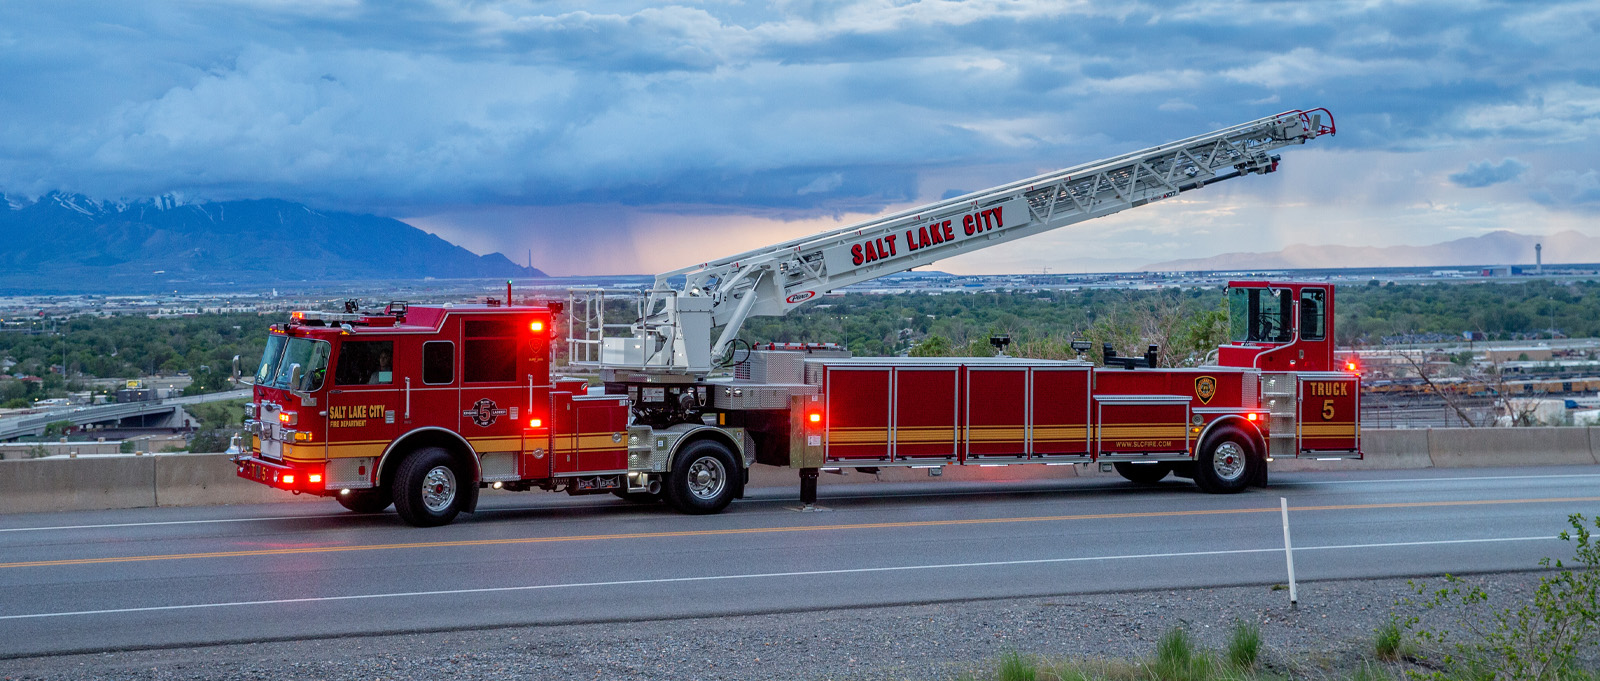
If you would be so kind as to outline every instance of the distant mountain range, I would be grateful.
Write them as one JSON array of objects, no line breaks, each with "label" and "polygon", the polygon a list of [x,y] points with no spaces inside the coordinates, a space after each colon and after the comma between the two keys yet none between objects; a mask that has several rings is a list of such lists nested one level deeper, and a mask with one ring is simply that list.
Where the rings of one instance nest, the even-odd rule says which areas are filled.
[{"label": "distant mountain range", "polygon": [[19,292],[81,292],[130,291],[223,284],[268,284],[290,281],[336,281],[384,279],[544,277],[543,271],[518,265],[499,253],[481,256],[396,219],[315,209],[283,200],[251,200],[185,204],[170,196],[131,202],[101,202],[76,194],[51,193],[30,202],[0,195],[0,290]]},{"label": "distant mountain range", "polygon": [[1139,271],[1217,271],[1338,268],[1441,267],[1533,264],[1535,260],[1535,244],[1542,244],[1544,263],[1600,263],[1600,239],[1569,231],[1544,236],[1520,234],[1508,231],[1496,231],[1480,236],[1460,239],[1424,246],[1392,246],[1386,247],[1296,244],[1275,252],[1235,252],[1204,258],[1174,260],[1146,265]]}]

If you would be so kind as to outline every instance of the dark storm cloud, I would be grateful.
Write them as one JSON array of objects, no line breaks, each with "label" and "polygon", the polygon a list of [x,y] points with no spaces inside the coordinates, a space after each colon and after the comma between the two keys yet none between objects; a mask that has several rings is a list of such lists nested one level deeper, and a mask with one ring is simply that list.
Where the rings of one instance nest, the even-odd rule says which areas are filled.
[{"label": "dark storm cloud", "polygon": [[1518,179],[1528,170],[1528,165],[1514,158],[1507,158],[1498,163],[1486,160],[1470,164],[1466,169],[1448,176],[1451,181],[1460,186],[1471,188],[1485,187]]},{"label": "dark storm cloud", "polygon": [[[71,0],[0,5],[0,192],[25,195],[60,189],[111,198],[180,191],[199,199],[271,196],[344,207],[424,213],[432,205],[688,204],[807,213],[864,210],[916,198],[919,174],[976,164],[1031,173],[1296,107],[1328,106],[1339,117],[1339,149],[1426,153],[1469,143],[1563,144],[1593,157],[1600,79],[1587,56],[1599,12],[1592,3],[1256,3],[938,2],[627,3],[260,1],[225,2]],[[1515,168],[1474,168],[1450,176],[1459,184],[1490,181]],[[1587,167],[1549,168],[1580,179]],[[1568,196],[1584,195],[1584,182],[1575,178]]]}]

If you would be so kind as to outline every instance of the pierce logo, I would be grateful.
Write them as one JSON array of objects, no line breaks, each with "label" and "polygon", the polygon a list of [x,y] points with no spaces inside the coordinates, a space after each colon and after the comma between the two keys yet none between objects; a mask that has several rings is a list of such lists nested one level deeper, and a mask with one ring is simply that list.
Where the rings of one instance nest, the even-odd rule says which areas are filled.
[{"label": "pierce logo", "polygon": [[1195,394],[1202,404],[1208,404],[1210,400],[1214,397],[1216,390],[1216,378],[1209,376],[1201,376],[1196,379],[1195,384]]},{"label": "pierce logo", "polygon": [[488,398],[482,398],[475,403],[472,408],[462,412],[463,417],[471,417],[474,423],[481,427],[486,427],[495,423],[498,417],[508,414],[507,409],[497,409],[494,401]]},{"label": "pierce logo", "polygon": [[811,299],[816,295],[814,291],[807,290],[795,293],[786,297],[786,302],[789,304],[796,304]]}]

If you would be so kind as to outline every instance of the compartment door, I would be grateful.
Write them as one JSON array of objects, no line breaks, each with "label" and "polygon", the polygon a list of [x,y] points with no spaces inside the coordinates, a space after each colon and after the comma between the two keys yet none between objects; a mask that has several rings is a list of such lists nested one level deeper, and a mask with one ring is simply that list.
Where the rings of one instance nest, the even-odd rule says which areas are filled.
[{"label": "compartment door", "polygon": [[626,432],[627,408],[610,399],[572,401],[574,433],[556,437],[557,445],[552,461],[554,475],[570,475],[625,472],[627,463],[627,436]]},{"label": "compartment door", "polygon": [[957,391],[959,367],[898,368],[894,370],[894,425],[892,431],[894,458],[898,459],[954,459],[958,454],[958,433],[957,429],[958,401]]},{"label": "compartment door", "polygon": [[1189,420],[1190,398],[1186,396],[1154,395],[1109,395],[1098,397],[1097,443],[1100,456],[1114,456],[1160,454],[1176,454],[1187,455],[1189,450]]},{"label": "compartment door", "polygon": [[1336,454],[1360,454],[1359,408],[1360,388],[1358,377],[1347,374],[1330,373],[1326,374],[1300,374],[1298,384],[1298,417],[1297,424],[1300,456]]},{"label": "compartment door", "polygon": [[968,367],[966,374],[966,392],[963,406],[966,416],[963,436],[967,457],[1021,457],[1027,454],[1028,408],[1028,371],[1024,368],[990,368]]},{"label": "compartment door", "polygon": [[1030,453],[1035,457],[1068,456],[1085,456],[1089,455],[1090,372],[1089,368],[1035,368],[1030,371],[1029,406],[1031,425],[1029,436]]},{"label": "compartment door", "polygon": [[889,459],[891,372],[888,367],[848,368],[829,366],[826,375],[825,451],[827,459]]}]

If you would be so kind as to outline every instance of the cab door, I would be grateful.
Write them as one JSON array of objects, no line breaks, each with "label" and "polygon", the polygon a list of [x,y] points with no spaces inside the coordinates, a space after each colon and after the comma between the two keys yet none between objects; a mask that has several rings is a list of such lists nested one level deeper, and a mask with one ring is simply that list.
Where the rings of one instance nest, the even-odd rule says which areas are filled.
[{"label": "cab door", "polygon": [[519,328],[518,319],[508,313],[476,318],[468,317],[462,320],[461,364],[458,409],[458,430],[483,460],[506,458],[508,453],[511,460],[520,455],[523,445],[524,419],[530,388],[527,379],[527,363],[522,355],[528,343],[527,332]]},{"label": "cab door", "polygon": [[330,460],[364,458],[376,459],[399,434],[399,423],[404,408],[403,383],[405,378],[395,371],[397,343],[393,339],[342,340],[335,351],[332,386],[328,392],[327,419],[327,451]]}]

